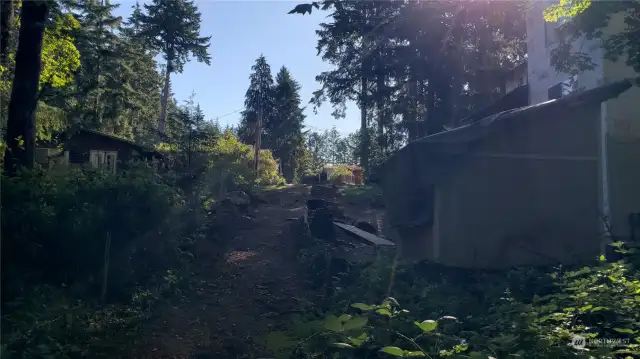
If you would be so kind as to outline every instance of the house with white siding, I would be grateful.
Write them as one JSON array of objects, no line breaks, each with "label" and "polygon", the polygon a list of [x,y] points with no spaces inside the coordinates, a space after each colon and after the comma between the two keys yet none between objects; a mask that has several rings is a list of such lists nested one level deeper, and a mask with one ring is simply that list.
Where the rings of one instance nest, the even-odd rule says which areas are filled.
[{"label": "house with white siding", "polygon": [[[640,212],[640,133],[640,113],[637,109],[640,102],[640,88],[636,86],[617,98],[602,103],[600,118],[601,195],[600,204],[603,218],[607,218],[614,235],[625,237],[631,232],[629,220],[631,214]],[[572,50],[588,54],[596,66],[593,70],[583,72],[573,75],[557,72],[551,64],[551,52],[558,40],[558,24],[544,21],[543,12],[554,1],[533,2],[527,13],[527,73],[529,93],[529,104],[536,104],[563,97],[571,93],[590,89],[627,78],[634,78],[638,76],[634,69],[626,65],[624,56],[615,63],[605,58],[601,39],[578,39],[572,43]],[[604,37],[622,31],[625,26],[623,12],[612,16],[608,26],[604,31]]]}]

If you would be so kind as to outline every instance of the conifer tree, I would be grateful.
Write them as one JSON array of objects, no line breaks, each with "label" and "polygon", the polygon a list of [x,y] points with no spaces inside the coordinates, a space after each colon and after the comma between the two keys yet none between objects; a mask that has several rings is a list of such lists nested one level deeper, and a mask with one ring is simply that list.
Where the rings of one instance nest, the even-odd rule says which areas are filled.
[{"label": "conifer tree", "polygon": [[182,72],[184,65],[192,55],[198,61],[210,65],[210,56],[208,52],[210,37],[200,37],[201,15],[193,1],[185,0],[153,0],[151,4],[144,4],[145,11],[136,15],[137,20],[141,26],[141,30],[138,35],[152,48],[162,53],[166,63],[165,76],[158,127],[158,133],[163,134],[164,132],[169,94],[168,88],[171,74]]},{"label": "conifer tree", "polygon": [[274,113],[265,124],[266,147],[272,150],[274,156],[281,160],[283,173],[288,182],[293,182],[299,175],[297,158],[301,153],[304,142],[302,131],[305,116],[304,115],[299,92],[301,87],[298,82],[294,80],[287,68],[283,65],[276,76],[274,92]]},{"label": "conifer tree", "polygon": [[[255,144],[255,133],[259,115],[261,112],[263,124],[271,122],[271,118],[274,113],[274,81],[272,75],[270,66],[263,55],[260,55],[251,69],[250,80],[250,84],[245,94],[244,110],[242,112],[238,132],[240,140],[248,144]],[[262,137],[266,137],[265,133]]]}]

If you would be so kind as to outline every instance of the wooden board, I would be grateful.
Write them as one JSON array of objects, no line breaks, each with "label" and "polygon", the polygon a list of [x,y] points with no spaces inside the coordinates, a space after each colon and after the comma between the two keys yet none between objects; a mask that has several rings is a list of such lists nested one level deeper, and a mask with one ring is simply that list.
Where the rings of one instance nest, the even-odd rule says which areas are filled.
[{"label": "wooden board", "polygon": [[354,226],[347,224],[338,222],[334,222],[334,226],[335,225],[344,230],[351,233],[364,240],[372,244],[382,246],[394,246],[396,245],[392,242],[380,237],[362,230]]}]

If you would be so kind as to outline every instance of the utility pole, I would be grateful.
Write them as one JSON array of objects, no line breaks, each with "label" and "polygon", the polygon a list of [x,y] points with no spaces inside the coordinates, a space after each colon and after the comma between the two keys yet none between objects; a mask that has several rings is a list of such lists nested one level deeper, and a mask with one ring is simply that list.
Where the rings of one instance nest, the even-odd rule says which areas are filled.
[{"label": "utility pole", "polygon": [[369,141],[367,112],[368,102],[367,94],[368,88],[368,76],[370,71],[368,57],[370,56],[369,51],[369,42],[368,35],[365,31],[366,29],[367,17],[366,6],[364,9],[364,18],[363,25],[361,30],[362,34],[362,49],[361,70],[361,89],[359,99],[361,116],[360,133],[361,137],[360,142],[360,164],[364,171],[369,171]]},{"label": "utility pole", "polygon": [[262,118],[263,114],[262,107],[262,103],[260,105],[257,116],[255,135],[254,156],[254,168],[256,179],[259,177],[259,162],[261,142],[262,124]]}]

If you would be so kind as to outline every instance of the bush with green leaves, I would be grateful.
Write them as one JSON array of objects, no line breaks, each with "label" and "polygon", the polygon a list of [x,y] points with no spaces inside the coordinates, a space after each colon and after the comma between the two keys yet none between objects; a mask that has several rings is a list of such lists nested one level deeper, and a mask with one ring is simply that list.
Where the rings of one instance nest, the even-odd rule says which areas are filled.
[{"label": "bush with green leaves", "polygon": [[216,140],[215,144],[207,149],[209,156],[209,169],[204,177],[203,185],[207,187],[209,192],[215,197],[219,197],[226,192],[237,190],[244,190],[255,185],[278,185],[284,183],[284,179],[279,174],[277,164],[269,150],[261,150],[260,155],[260,171],[257,180],[253,170],[254,152],[252,147],[241,142],[229,130]]},{"label": "bush with green leaves", "polygon": [[396,299],[389,297],[377,305],[358,303],[350,305],[348,312],[338,315],[331,314],[310,320],[300,319],[292,324],[292,330],[284,332],[272,332],[264,339],[268,349],[282,357],[322,358],[326,357],[339,358],[440,357],[489,359],[491,356],[478,352],[470,351],[465,339],[456,334],[459,327],[458,319],[451,316],[441,316],[437,320],[431,319],[423,320],[414,318],[408,310],[402,309]]},{"label": "bush with green leaves", "polygon": [[[640,275],[624,260],[608,263],[602,258],[599,264],[574,270],[565,271],[561,269],[548,273],[538,273],[542,276],[547,275],[553,282],[554,290],[546,294],[535,294],[528,301],[518,300],[506,295],[502,303],[491,308],[483,320],[488,324],[492,323],[494,331],[513,338],[511,342],[512,352],[518,353],[527,358],[629,358],[640,356]],[[577,347],[572,343],[575,337],[586,338],[586,348]],[[597,345],[598,340],[612,340],[616,344]],[[590,339],[594,345],[590,346]]]},{"label": "bush with green leaves", "polygon": [[[460,353],[441,351],[435,353],[423,337],[418,343],[430,357],[473,357],[481,354],[501,358],[631,358],[640,356],[640,275],[637,268],[638,252],[628,243],[625,250],[618,242],[617,247],[626,255],[625,259],[610,263],[602,256],[599,261],[580,267],[519,268],[494,272],[454,269],[427,263],[414,266],[398,266],[392,277],[393,263],[391,258],[380,257],[372,264],[364,268],[352,266],[345,273],[334,275],[333,285],[336,289],[331,298],[330,311],[343,311],[360,298],[382,298],[389,290],[389,282],[392,281],[392,293],[408,311],[396,318],[394,312],[394,328],[399,328],[399,333],[411,338],[411,328],[398,319],[420,322],[424,318],[439,318],[451,315],[461,319],[455,322],[455,331],[444,331],[453,344],[457,338],[467,344],[468,350]],[[403,356],[409,355],[404,350],[414,351],[411,345],[406,347],[391,340],[380,342],[386,346],[402,348]],[[586,347],[577,347],[572,343],[575,337],[586,339]],[[302,324],[292,324],[292,333],[305,332],[299,329]],[[327,342],[315,343],[313,348],[329,348]],[[307,323],[307,318],[303,317],[294,320]],[[309,314],[311,324],[316,318]],[[358,304],[362,309],[371,307]],[[341,342],[352,345],[349,340]]]},{"label": "bush with green leaves", "polygon": [[[67,284],[82,282],[98,284],[99,280],[91,280],[99,276],[104,263],[106,238],[110,238],[111,258],[118,258],[120,254],[134,246],[137,238],[147,235],[163,221],[173,208],[181,203],[181,198],[176,189],[170,186],[153,170],[140,164],[115,174],[102,171],[72,170],[56,173],[37,169],[23,172],[13,178],[2,178],[2,275],[4,296],[8,298],[25,285],[36,283]],[[20,276],[11,275],[20,272]]]},{"label": "bush with green leaves", "polygon": [[338,180],[343,177],[349,177],[353,175],[353,171],[346,166],[344,165],[338,165],[334,167],[332,172],[331,173],[330,180],[334,181]]},{"label": "bush with green leaves", "polygon": [[68,359],[95,358],[135,358],[144,357],[142,341],[151,334],[148,325],[153,318],[157,307],[168,301],[178,285],[175,271],[169,269],[164,276],[160,274],[154,290],[140,289],[134,292],[126,302],[106,305],[97,305],[93,302],[71,298],[65,288],[48,285],[37,285],[30,288],[20,296],[3,305],[2,326],[2,337],[0,341],[0,357],[7,358],[37,359],[44,358]]}]

